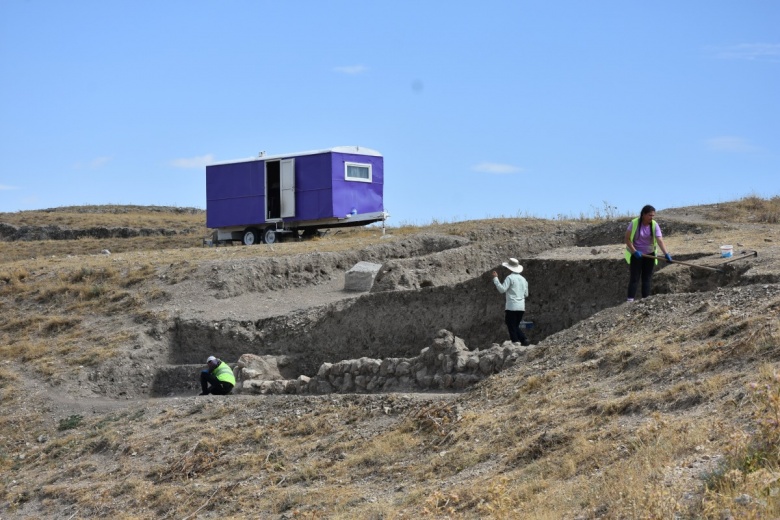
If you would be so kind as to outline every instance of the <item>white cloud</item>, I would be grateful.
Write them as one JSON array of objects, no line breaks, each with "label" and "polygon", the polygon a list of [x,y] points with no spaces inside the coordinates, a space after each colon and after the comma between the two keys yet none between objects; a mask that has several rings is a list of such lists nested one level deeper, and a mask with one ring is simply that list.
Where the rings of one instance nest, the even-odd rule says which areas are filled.
[{"label": "white cloud", "polygon": [[332,70],[346,74],[351,75],[355,75],[360,74],[365,72],[369,69],[362,65],[353,65],[351,66],[342,66],[336,67]]},{"label": "white cloud", "polygon": [[214,158],[213,154],[206,154],[206,155],[189,158],[181,158],[173,160],[169,163],[174,167],[191,169],[200,168],[205,168],[209,164],[214,163]]},{"label": "white cloud", "polygon": [[94,159],[89,163],[89,167],[93,169],[97,169],[102,167],[112,160],[112,158],[110,157],[99,157],[95,159]]},{"label": "white cloud", "polygon": [[520,168],[512,165],[497,163],[485,162],[476,165],[472,167],[472,170],[477,172],[498,175],[504,175],[518,173],[524,171]]},{"label": "white cloud", "polygon": [[718,47],[714,48],[717,57],[721,59],[759,61],[780,62],[780,44],[757,43],[753,44],[740,44],[724,47]]},{"label": "white cloud", "polygon": [[5,185],[0,185],[0,191],[7,191],[20,189],[18,187]]},{"label": "white cloud", "polygon": [[85,162],[81,162],[74,164],[74,168],[79,170],[84,169],[96,170],[101,168],[111,161],[113,157],[102,156],[104,157],[98,157],[89,161]]},{"label": "white cloud", "polygon": [[722,136],[711,138],[706,140],[706,143],[709,149],[720,152],[741,153],[756,151],[758,148],[745,139],[734,136]]}]

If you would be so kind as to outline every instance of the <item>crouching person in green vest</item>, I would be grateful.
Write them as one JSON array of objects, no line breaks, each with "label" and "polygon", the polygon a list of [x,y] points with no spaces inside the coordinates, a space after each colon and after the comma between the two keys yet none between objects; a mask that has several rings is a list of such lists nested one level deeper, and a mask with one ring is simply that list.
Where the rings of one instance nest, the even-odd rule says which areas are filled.
[{"label": "crouching person in green vest", "polygon": [[235,385],[235,378],[232,370],[228,364],[213,356],[209,356],[207,360],[208,369],[201,372],[200,379],[202,390],[201,395],[228,395],[232,390]]}]

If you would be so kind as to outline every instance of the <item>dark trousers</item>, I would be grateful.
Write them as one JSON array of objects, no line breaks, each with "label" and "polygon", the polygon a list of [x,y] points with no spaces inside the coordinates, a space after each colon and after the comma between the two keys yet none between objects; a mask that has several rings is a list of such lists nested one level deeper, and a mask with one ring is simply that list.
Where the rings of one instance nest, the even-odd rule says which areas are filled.
[{"label": "dark trousers", "polygon": [[201,372],[200,380],[203,394],[226,395],[232,391],[233,385],[229,383],[218,380],[213,374],[205,370]]},{"label": "dark trousers", "polygon": [[511,342],[519,342],[526,343],[528,340],[522,331],[520,326],[525,311],[519,311],[505,310],[505,322],[507,326]]},{"label": "dark trousers", "polygon": [[643,256],[640,260],[632,255],[630,261],[630,276],[628,288],[628,298],[633,299],[636,293],[638,284],[641,278],[641,293],[643,298],[650,296],[651,288],[651,284],[655,263],[655,259]]}]

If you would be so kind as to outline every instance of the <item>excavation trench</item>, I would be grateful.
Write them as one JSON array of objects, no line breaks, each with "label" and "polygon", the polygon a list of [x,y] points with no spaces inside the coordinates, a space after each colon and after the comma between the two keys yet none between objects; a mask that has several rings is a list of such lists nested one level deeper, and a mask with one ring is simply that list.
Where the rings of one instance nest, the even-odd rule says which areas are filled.
[{"label": "excavation trench", "polygon": [[[278,357],[280,374],[286,379],[315,375],[322,364],[361,358],[411,358],[430,345],[439,330],[446,329],[463,340],[470,350],[483,350],[509,339],[503,321],[503,296],[496,291],[488,271],[476,278],[452,285],[410,290],[367,293],[359,297],[286,315],[252,321],[227,320],[216,322],[193,319],[177,319],[171,331],[170,367],[161,370],[153,383],[152,395],[159,396],[194,389],[193,375],[206,357],[216,352],[225,360],[236,361],[243,353]],[[530,288],[525,319],[534,324],[527,334],[534,344],[589,317],[603,309],[624,303],[627,278],[626,263],[621,259],[594,258],[587,260],[529,259],[522,261]],[[654,280],[654,293],[671,293],[708,291],[723,286],[739,284],[742,271],[733,267],[724,273],[659,264]]]}]

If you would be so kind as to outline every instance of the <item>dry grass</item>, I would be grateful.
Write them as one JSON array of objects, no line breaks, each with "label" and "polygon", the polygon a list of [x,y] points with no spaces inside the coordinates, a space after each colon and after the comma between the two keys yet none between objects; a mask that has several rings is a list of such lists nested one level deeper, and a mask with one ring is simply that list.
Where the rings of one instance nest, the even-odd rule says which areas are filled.
[{"label": "dry grass", "polygon": [[0,261],[22,261],[30,259],[53,257],[80,256],[99,255],[103,250],[107,250],[114,254],[171,249],[177,250],[200,247],[203,239],[197,235],[178,235],[167,237],[159,236],[124,238],[104,239],[85,238],[74,240],[21,241],[0,243]]},{"label": "dry grass", "polygon": [[[131,407],[121,413],[72,415],[55,422],[38,412],[0,416],[0,501],[10,518],[30,512],[24,508],[36,499],[40,509],[28,516],[143,518],[247,517],[408,519],[415,518],[609,518],[722,518],[727,509],[737,518],[774,518],[779,516],[780,379],[776,374],[780,353],[779,300],[759,302],[738,316],[721,307],[701,307],[684,327],[637,324],[636,316],[618,316],[611,328],[588,344],[575,349],[553,343],[542,357],[491,378],[453,401],[421,403],[400,417],[385,417],[361,402],[308,398],[277,409],[263,408],[263,400],[188,400]],[[0,366],[0,404],[6,409],[22,409],[19,386],[29,370],[53,381],[78,365],[98,366],[136,338],[130,328],[104,338],[90,334],[90,321],[119,314],[144,325],[167,319],[145,309],[150,302],[166,298],[165,285],[187,279],[202,262],[233,257],[276,255],[357,248],[381,242],[378,229],[335,231],[322,239],[274,246],[165,249],[146,248],[108,256],[90,254],[71,259],[52,252],[55,240],[37,244],[44,252],[19,262],[3,243],[0,252],[0,359],[12,361]],[[480,222],[437,224],[425,230],[465,235],[480,232]],[[746,401],[734,397],[749,379],[757,383],[745,389]],[[420,232],[419,227],[394,228],[393,235]],[[529,220],[528,226],[549,225]]]},{"label": "dry grass", "polygon": [[0,367],[0,403],[6,403],[11,402],[14,396],[16,388],[16,385],[19,381],[20,375],[13,371],[6,368]]},{"label": "dry grass", "polygon": [[17,227],[25,226],[38,227],[56,226],[73,229],[80,229],[96,227],[117,227],[157,229],[172,229],[180,232],[205,227],[205,211],[193,208],[117,205],[95,205],[93,206],[71,206],[40,210],[23,211],[7,213],[0,213],[0,221]]},{"label": "dry grass", "polygon": [[751,195],[743,198],[735,202],[717,205],[717,209],[713,209],[709,212],[714,220],[720,219],[733,222],[762,223],[776,224],[780,222],[780,196],[776,196],[766,199],[755,195]]},{"label": "dry grass", "polygon": [[730,442],[726,449],[727,456],[721,465],[708,476],[706,493],[702,505],[702,513],[708,518],[713,518],[728,507],[736,517],[754,519],[780,517],[780,374],[776,366],[768,365],[762,369],[758,379],[749,385],[751,400],[754,407],[754,427],[747,431],[730,432]]},{"label": "dry grass", "polygon": [[145,305],[155,297],[157,289],[150,285],[149,280],[156,270],[146,262],[135,264],[133,258],[123,262],[103,255],[83,258],[75,262],[69,259],[52,260],[42,259],[4,264],[0,271],[0,297],[5,304],[0,308],[3,312],[3,320],[0,324],[0,356],[5,359],[25,363],[47,378],[63,376],[62,372],[74,366],[95,366],[117,355],[119,346],[134,341],[135,332],[120,329],[110,334],[97,333],[89,324],[94,319],[113,319],[117,316],[123,316],[143,322],[147,320]]},{"label": "dry grass", "polygon": [[[46,457],[62,468],[40,491],[52,498],[59,496],[78,504],[84,514],[119,515],[133,505],[139,518],[158,516],[185,517],[197,511],[219,511],[222,516],[286,514],[293,518],[565,518],[662,518],[687,517],[716,518],[725,507],[734,510],[734,500],[745,494],[767,501],[776,485],[776,453],[766,449],[777,445],[778,377],[766,379],[769,369],[764,369],[766,386],[756,385],[756,436],[743,435],[732,440],[722,434],[734,427],[705,416],[682,417],[666,406],[672,396],[691,393],[691,386],[677,383],[646,396],[639,407],[658,408],[647,414],[603,414],[588,410],[588,403],[602,399],[600,392],[589,395],[578,390],[587,375],[537,376],[530,385],[520,373],[499,375],[455,404],[432,404],[413,408],[401,421],[366,438],[357,426],[372,419],[358,406],[321,405],[313,412],[260,423],[240,402],[199,401],[192,407],[151,416],[139,415],[83,420],[46,445]],[[701,503],[687,503],[676,479],[677,470],[701,453],[730,452],[729,463],[708,476],[709,490]],[[122,479],[102,479],[88,488],[60,482],[82,480],[100,471],[97,460],[109,455]],[[216,423],[205,428],[202,418],[215,416],[235,423],[227,430]],[[729,381],[717,376],[703,384],[706,392],[726,386]],[[735,343],[755,332],[753,322],[733,336]],[[145,454],[156,462],[146,474],[137,459]],[[752,504],[738,512],[778,512]],[[10,496],[12,507],[21,507],[21,497],[32,489]],[[685,354],[695,342],[679,346]],[[684,367],[693,372],[700,359]],[[541,396],[553,397],[541,406]]]},{"label": "dry grass", "polygon": [[[16,226],[56,226],[72,229],[87,229],[96,227],[165,230],[174,234],[126,238],[83,238],[76,240],[56,240],[0,242],[0,263],[48,257],[99,255],[103,250],[118,253],[176,251],[202,257],[196,251],[202,248],[203,238],[210,236],[210,230],[205,227],[205,212],[188,208],[164,208],[108,205],[72,207],[10,213],[0,213],[0,222]],[[219,247],[218,251],[233,250],[226,254],[274,256],[320,251],[337,251],[354,248],[378,240],[383,232],[379,225],[363,227],[329,229],[324,238],[300,242],[284,242],[275,246],[241,247]],[[478,237],[482,235],[487,227],[497,230],[517,228],[518,218],[494,218],[495,219],[458,222],[433,222],[422,225],[403,224],[387,228],[387,233],[399,237],[422,232]],[[542,219],[526,218],[523,226],[529,230],[554,228],[554,224]],[[235,250],[249,250],[242,253]]]},{"label": "dry grass", "polygon": [[188,208],[164,208],[133,206],[85,206],[56,208],[48,210],[24,211],[12,213],[0,213],[0,222],[18,227],[46,227],[53,226],[65,229],[81,230],[97,228],[121,228],[155,230],[165,230],[167,235],[125,238],[83,238],[76,240],[52,240],[4,242],[0,243],[0,261],[3,262],[53,256],[95,255],[106,249],[113,253],[180,248],[200,247],[203,239],[209,232],[205,225],[205,211]]}]

